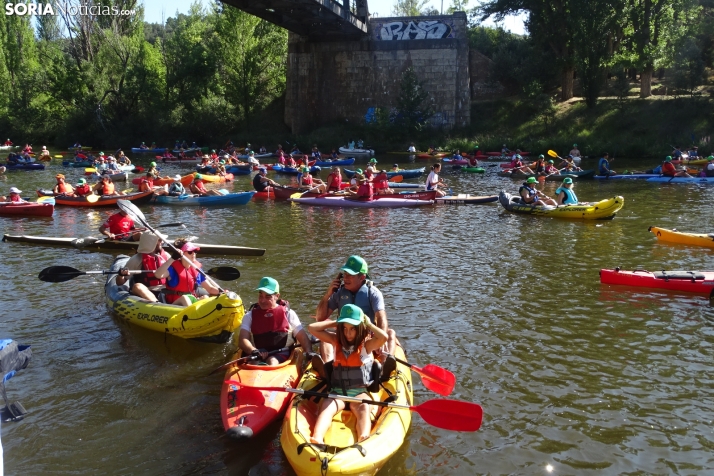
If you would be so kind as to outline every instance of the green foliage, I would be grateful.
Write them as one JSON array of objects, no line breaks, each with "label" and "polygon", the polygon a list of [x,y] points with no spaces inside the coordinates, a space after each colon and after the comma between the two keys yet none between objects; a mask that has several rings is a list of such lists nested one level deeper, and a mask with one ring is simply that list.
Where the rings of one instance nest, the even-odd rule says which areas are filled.
[{"label": "green foliage", "polygon": [[682,90],[692,95],[697,87],[703,84],[705,80],[705,68],[702,53],[696,42],[693,38],[687,38],[677,52],[675,57],[674,66],[674,85],[678,90]]},{"label": "green foliage", "polygon": [[626,102],[625,100],[629,94],[630,87],[629,80],[627,74],[627,70],[621,66],[615,69],[615,78],[614,90],[618,100],[618,104],[621,108],[626,106]]},{"label": "green foliage", "polygon": [[551,124],[554,120],[557,110],[555,103],[552,97],[543,91],[543,86],[536,80],[532,80],[524,89],[525,101],[530,113],[540,118],[547,133]]},{"label": "green foliage", "polygon": [[412,67],[409,67],[403,72],[400,87],[400,92],[397,102],[397,116],[394,123],[405,131],[421,130],[432,116],[434,112],[431,106],[426,104],[429,94],[418,79]]},{"label": "green foliage", "polygon": [[396,0],[392,12],[392,16],[419,16],[426,11],[428,6],[429,0]]},{"label": "green foliage", "polygon": [[450,5],[445,13],[449,14],[453,14],[453,13],[458,11],[465,12],[467,11],[468,7],[469,0],[452,0],[451,7]]}]

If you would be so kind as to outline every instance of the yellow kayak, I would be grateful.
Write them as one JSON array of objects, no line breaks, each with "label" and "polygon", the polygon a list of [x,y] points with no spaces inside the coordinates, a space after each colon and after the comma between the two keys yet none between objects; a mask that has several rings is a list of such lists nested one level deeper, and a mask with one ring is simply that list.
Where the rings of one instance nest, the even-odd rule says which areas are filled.
[{"label": "yellow kayak", "polygon": [[[116,275],[110,275],[105,285],[106,302],[116,316],[126,321],[144,328],[187,339],[194,339],[206,342],[221,343],[228,342],[236,329],[240,326],[244,313],[244,307],[241,299],[237,294],[230,292],[198,301],[190,306],[184,307],[167,304],[150,302],[128,293],[128,285],[116,286]],[[120,254],[112,265],[112,270],[119,270],[129,258]]]},{"label": "yellow kayak", "polygon": [[575,205],[547,206],[538,206],[523,204],[518,196],[514,196],[502,191],[499,195],[499,203],[507,210],[511,212],[531,215],[544,216],[556,218],[598,220],[611,219],[615,217],[616,213],[620,211],[624,204],[624,197],[618,196],[596,202],[586,203]]},{"label": "yellow kayak", "polygon": [[[317,475],[373,475],[379,471],[390,457],[394,455],[402,445],[411,423],[411,413],[409,409],[395,408],[381,408],[373,424],[370,437],[358,444],[355,427],[356,420],[350,411],[342,411],[333,418],[332,425],[325,437],[326,448],[317,448],[311,445],[309,441],[319,405],[321,400],[296,395],[290,404],[283,423],[280,442],[287,459],[298,476]],[[386,389],[397,397],[395,404],[413,405],[412,383],[410,369],[402,364],[397,364],[397,371],[392,374],[392,378],[383,384]],[[309,365],[297,387],[305,390],[328,391]],[[383,388],[379,392],[371,394],[373,399],[383,401],[390,396]],[[402,348],[398,346],[394,354],[399,359],[406,360]]]},{"label": "yellow kayak", "polygon": [[676,243],[714,248],[714,236],[710,234],[701,234],[680,232],[675,229],[671,230],[655,227],[649,227],[648,231],[652,232],[659,240]]}]

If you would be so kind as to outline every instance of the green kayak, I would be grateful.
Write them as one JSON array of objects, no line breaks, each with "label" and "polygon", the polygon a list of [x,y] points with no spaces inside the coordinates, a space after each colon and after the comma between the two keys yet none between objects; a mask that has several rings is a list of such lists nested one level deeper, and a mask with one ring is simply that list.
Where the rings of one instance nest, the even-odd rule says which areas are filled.
[{"label": "green kayak", "polygon": [[470,173],[483,173],[485,172],[484,168],[478,167],[462,167],[461,170]]}]

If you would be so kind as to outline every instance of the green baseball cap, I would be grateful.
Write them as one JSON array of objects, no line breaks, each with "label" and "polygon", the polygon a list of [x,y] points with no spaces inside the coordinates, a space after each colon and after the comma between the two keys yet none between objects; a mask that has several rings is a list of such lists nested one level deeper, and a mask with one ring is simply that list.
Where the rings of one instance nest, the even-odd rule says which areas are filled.
[{"label": "green baseball cap", "polygon": [[714,155],[711,155],[706,158],[709,160],[714,160]]},{"label": "green baseball cap", "polygon": [[359,168],[355,170],[355,173],[360,174],[364,173],[363,172],[362,169]]},{"label": "green baseball cap", "polygon": [[80,178],[77,183],[81,185],[86,184],[86,180],[84,178]]},{"label": "green baseball cap", "polygon": [[263,277],[260,281],[258,287],[255,291],[262,291],[270,295],[279,293],[279,284],[274,278],[268,277]]},{"label": "green baseball cap", "polygon": [[371,158],[373,159],[370,159],[369,163],[377,163],[377,162],[376,158]]},{"label": "green baseball cap", "polygon": [[368,271],[368,266],[365,260],[361,257],[357,255],[351,255],[347,260],[344,266],[340,270],[352,275],[363,274],[367,275]]},{"label": "green baseball cap", "polygon": [[529,178],[525,181],[528,183],[536,183],[537,181],[535,177],[527,177]]},{"label": "green baseball cap", "polygon": [[540,159],[540,158],[544,158],[544,156],[545,155],[541,154],[537,157]]},{"label": "green baseball cap", "polygon": [[357,326],[361,324],[362,320],[363,311],[357,306],[353,304],[346,304],[341,308],[339,316],[336,322],[338,323],[345,323]]},{"label": "green baseball cap", "polygon": [[572,179],[573,178],[567,177],[563,180],[563,184],[571,184],[573,183]]},{"label": "green baseball cap", "polygon": [[157,165],[155,161],[154,163],[153,160],[150,164],[150,166],[155,166]]},{"label": "green baseball cap", "polygon": [[202,179],[202,175],[198,173],[197,172],[194,176],[195,181],[196,180],[198,180]]},{"label": "green baseball cap", "polygon": [[575,143],[574,142],[573,147],[577,147],[577,143]]},{"label": "green baseball cap", "polygon": [[666,156],[665,161],[672,161],[672,157],[670,156]]},{"label": "green baseball cap", "polygon": [[549,158],[548,163],[554,163],[554,162],[551,158],[550,160]]}]

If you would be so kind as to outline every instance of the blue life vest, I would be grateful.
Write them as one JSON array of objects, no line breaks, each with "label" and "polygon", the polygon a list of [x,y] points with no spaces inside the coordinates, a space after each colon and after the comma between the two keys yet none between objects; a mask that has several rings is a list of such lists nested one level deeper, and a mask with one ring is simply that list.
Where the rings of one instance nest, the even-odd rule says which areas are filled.
[{"label": "blue life vest", "polygon": [[[523,184],[519,189],[519,195],[521,199],[522,202],[528,204],[532,204],[536,202],[537,200],[537,191],[533,188],[529,187],[527,183],[523,183]],[[521,193],[524,189],[529,192],[528,193],[529,197],[534,197],[534,198],[533,202],[529,203],[525,202]]]},{"label": "blue life vest", "polygon": [[570,189],[566,187],[559,187],[556,191],[556,195],[562,192],[566,195],[563,203],[565,205],[574,205],[578,204],[578,199],[574,192]]},{"label": "blue life vest", "polygon": [[599,175],[607,175],[610,173],[609,166],[609,161],[603,157],[599,159],[598,166],[598,171]]},{"label": "blue life vest", "polygon": [[337,292],[338,296],[338,313],[345,304],[353,304],[359,307],[369,318],[372,323],[375,323],[375,312],[372,308],[370,298],[372,283],[367,280],[359,289],[355,294],[341,286]]}]

